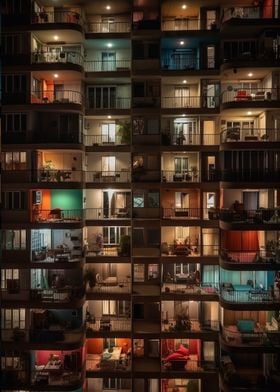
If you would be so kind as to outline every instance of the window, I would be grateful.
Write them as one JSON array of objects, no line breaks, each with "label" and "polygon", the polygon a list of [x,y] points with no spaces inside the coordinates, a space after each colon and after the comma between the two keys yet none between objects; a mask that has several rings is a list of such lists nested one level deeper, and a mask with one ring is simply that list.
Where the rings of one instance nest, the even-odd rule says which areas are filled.
[{"label": "window", "polygon": [[188,158],[186,157],[177,157],[175,158],[174,159],[174,164],[175,172],[179,173],[183,173],[188,171]]},{"label": "window", "polygon": [[145,265],[143,264],[134,264],[134,277],[133,275],[134,282],[144,282],[145,280]]},{"label": "window", "polygon": [[3,233],[3,249],[10,250],[25,250],[26,248],[26,230],[4,230]]},{"label": "window", "polygon": [[103,300],[102,303],[102,314],[105,315],[117,315],[117,301],[113,300]]},{"label": "window", "polygon": [[4,192],[2,197],[4,209],[9,210],[21,210],[25,208],[26,192],[22,191],[10,191],[8,192]]},{"label": "window", "polygon": [[23,52],[23,35],[13,34],[3,34],[2,39],[2,46],[3,54],[5,55],[14,54],[18,54]]},{"label": "window", "polygon": [[26,168],[26,152],[6,152],[1,154],[2,158],[3,171],[4,170],[25,170]]},{"label": "window", "polygon": [[138,193],[134,193],[133,198],[133,207],[136,208],[143,208],[144,206],[144,193],[142,192],[140,193],[136,192]]},{"label": "window", "polygon": [[114,143],[116,138],[116,124],[114,123],[102,123],[101,126],[101,137],[102,143]]},{"label": "window", "polygon": [[2,269],[1,272],[1,288],[4,289],[9,289],[9,281],[19,281],[19,270],[17,269]]},{"label": "window", "polygon": [[148,267],[148,280],[158,279],[159,277],[159,265],[157,264],[149,264]]},{"label": "window", "polygon": [[102,176],[114,176],[116,168],[115,169],[116,160],[115,156],[105,156],[107,157],[102,157]]},{"label": "window", "polygon": [[27,79],[26,75],[22,75],[18,74],[18,75],[9,74],[6,74],[2,75],[2,88],[3,92],[10,93],[22,92],[26,92],[27,88]]},{"label": "window", "polygon": [[159,208],[159,193],[157,192],[148,192],[148,207],[151,208]]},{"label": "window", "polygon": [[88,89],[89,107],[91,108],[100,109],[104,109],[115,108],[116,106],[116,87],[110,86],[97,86],[95,87],[89,87]]},{"label": "window", "polygon": [[25,309],[21,308],[19,309],[1,309],[1,327],[4,329],[10,329],[17,328],[24,329],[25,327]]},{"label": "window", "polygon": [[32,91],[33,95],[37,96],[35,97],[41,98],[42,94],[42,82],[39,80],[35,78],[33,78],[32,81]]},{"label": "window", "polygon": [[104,244],[110,245],[116,245],[120,243],[120,238],[125,235],[128,235],[129,229],[128,227],[112,227],[108,226],[110,227],[103,227],[103,238]]},{"label": "window", "polygon": [[23,113],[5,113],[3,114],[2,115],[2,119],[3,131],[7,133],[12,132],[19,132],[26,131],[27,129],[27,114]]},{"label": "window", "polygon": [[150,135],[159,133],[159,119],[157,118],[144,118],[140,117],[138,118],[134,118],[133,121],[133,133],[134,135],[138,135],[149,134]]},{"label": "window", "polygon": [[23,368],[23,362],[21,358],[17,356],[2,356],[1,359],[1,369],[7,369],[22,370]]}]

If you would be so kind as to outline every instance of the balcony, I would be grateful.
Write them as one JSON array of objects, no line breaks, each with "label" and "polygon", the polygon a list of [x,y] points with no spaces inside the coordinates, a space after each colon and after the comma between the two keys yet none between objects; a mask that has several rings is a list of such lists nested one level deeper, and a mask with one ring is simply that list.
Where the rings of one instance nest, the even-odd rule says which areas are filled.
[{"label": "balcony", "polygon": [[[226,209],[224,208],[220,210],[219,219],[224,222],[229,223],[236,226],[240,224],[253,225],[259,225],[276,224],[274,225],[280,224],[280,208],[260,208],[256,210],[245,210],[243,206],[243,209],[236,210],[230,209]],[[242,206],[244,204],[239,204]]]},{"label": "balcony", "polygon": [[103,332],[107,332],[111,331],[114,332],[131,331],[131,319],[129,318],[123,317],[107,316],[104,316],[100,317],[94,317],[89,321],[87,321],[87,331],[88,335],[91,331],[96,332],[96,331]]},{"label": "balcony", "polygon": [[127,338],[114,338],[115,342],[114,347],[108,347],[108,343],[104,339],[100,338],[93,338],[95,339],[88,338],[87,343],[86,372],[122,372],[131,370],[131,339]]},{"label": "balcony", "polygon": [[70,287],[66,287],[57,289],[30,289],[30,300],[33,301],[47,303],[58,303],[69,304],[76,300],[81,300],[84,296],[84,288],[81,286],[74,286]]},{"label": "balcony", "polygon": [[195,183],[200,182],[200,178],[198,170],[193,169],[191,170],[179,171],[163,170],[162,173],[161,181],[170,183],[171,182],[178,182]]},{"label": "balcony", "polygon": [[172,282],[164,282],[162,286],[161,292],[167,294],[180,295],[208,296],[214,296],[212,295],[219,296],[219,283],[215,282],[205,282],[207,283],[199,282],[195,282],[195,280],[190,278],[181,278],[181,284],[178,278],[176,283]]},{"label": "balcony", "polygon": [[222,283],[220,293],[221,299],[225,302],[230,303],[247,304],[252,305],[263,304],[261,305],[270,304],[277,304],[279,307],[280,301],[280,297],[278,292],[257,287],[253,287],[249,285],[234,285],[230,283]]},{"label": "balcony", "polygon": [[110,102],[103,102],[93,101],[90,99],[87,100],[87,109],[101,110],[116,109],[114,110],[130,109],[131,107],[131,98],[129,97],[116,97],[115,99],[111,99]]},{"label": "balcony", "polygon": [[119,72],[130,71],[131,65],[131,61],[128,59],[123,59],[121,60],[105,61],[101,60],[101,61],[97,60],[93,61],[85,61],[85,72],[91,73],[92,72]]},{"label": "balcony", "polygon": [[115,207],[113,215],[111,212],[110,215],[108,210],[103,208],[87,208],[85,211],[85,216],[86,220],[96,220],[117,219],[130,219],[131,217],[131,208],[127,207],[124,208],[116,208]]},{"label": "balcony", "polygon": [[274,169],[275,168],[268,169],[262,168],[264,169],[254,170],[252,167],[252,170],[240,170],[226,169],[221,172],[221,181],[237,183],[235,182],[255,182],[259,184],[261,182],[278,182],[280,179],[280,170]]},{"label": "balcony", "polygon": [[255,142],[261,142],[265,143],[270,142],[280,142],[280,131],[276,129],[263,128],[243,129],[238,127],[236,128],[229,128],[222,131],[221,136],[221,143],[239,143],[239,147],[241,143],[246,143],[246,146],[248,146],[247,143]]},{"label": "balcony", "polygon": [[42,168],[44,169],[37,170],[36,174],[37,180],[37,182],[44,183],[63,183],[82,182],[83,178],[83,171],[79,170],[57,169],[52,169]]},{"label": "balcony", "polygon": [[[161,137],[161,141],[162,145],[167,146],[196,146],[205,145],[209,146],[214,145],[219,145],[219,140],[220,134],[203,134],[197,133],[191,134],[180,132],[182,133],[168,131],[170,132],[162,132]],[[279,139],[280,141],[280,136]]]},{"label": "balcony", "polygon": [[55,23],[55,24],[59,23],[64,24],[74,24],[82,26],[83,25],[83,21],[82,17],[79,13],[66,10],[64,11],[59,11],[57,10],[52,12],[50,11],[44,11],[46,10],[37,13],[34,13],[32,17],[32,23],[35,24],[50,24]]},{"label": "balcony", "polygon": [[84,210],[82,209],[74,209],[68,210],[57,208],[53,208],[55,209],[45,210],[33,209],[32,212],[31,216],[31,220],[32,222],[41,223],[77,223],[82,222],[84,214]]},{"label": "balcony", "polygon": [[54,52],[52,52],[50,47],[46,47],[46,51],[42,51],[32,52],[31,55],[31,63],[34,64],[56,64],[54,65],[61,64],[73,64],[78,65],[82,67],[84,63],[84,60],[81,54],[82,53],[71,51],[63,51],[63,49],[59,52],[52,53]]},{"label": "balcony", "polygon": [[272,107],[277,106],[276,102],[280,100],[280,88],[263,88],[261,87],[249,89],[243,88],[245,89],[234,86],[228,86],[228,90],[222,92],[221,101],[224,108],[230,107],[235,108],[244,108],[261,107],[265,106]]},{"label": "balcony", "polygon": [[179,316],[178,317],[166,319],[162,320],[161,332],[175,333],[180,332],[178,333],[187,332],[195,333],[208,332],[219,332],[219,320],[206,320],[201,322],[197,319],[187,318],[185,319]]},{"label": "balcony", "polygon": [[86,177],[85,181],[88,183],[130,183],[131,181],[131,171],[128,169],[122,169],[124,170],[116,171],[89,171],[89,170],[85,173]]},{"label": "balcony", "polygon": [[[274,12],[273,6],[269,5],[265,5],[261,6],[255,5],[257,6],[251,6],[239,7],[241,6],[230,8],[224,8],[223,11],[223,23],[224,23],[231,20],[232,19],[237,20],[242,22],[244,19],[245,23],[248,23],[248,20],[252,19],[260,19],[264,20],[269,19],[278,18],[278,15],[275,15]],[[270,21],[265,21],[268,22]]]},{"label": "balcony", "polygon": [[199,96],[183,96],[179,97],[169,96],[163,96],[162,99],[162,108],[170,109],[177,108],[200,108],[201,104],[201,97]]},{"label": "balcony", "polygon": [[[280,334],[278,329],[276,330],[267,329],[261,326],[254,328],[249,328],[254,324],[253,320],[239,320],[237,325],[224,326],[222,330],[222,334],[223,340],[225,345],[232,347],[240,347],[244,346],[257,347],[261,347],[265,351],[265,347],[270,349],[273,348],[279,348],[280,344]],[[242,322],[245,330],[245,325],[248,331],[246,332],[241,329]]]},{"label": "balcony", "polygon": [[250,265],[253,265],[253,268],[266,268],[267,265],[274,265],[280,263],[280,252],[277,248],[275,251],[263,249],[254,252],[234,251],[230,251],[222,249],[220,256],[223,262],[227,265],[234,268],[250,267]]},{"label": "balcony", "polygon": [[217,30],[217,26],[216,19],[201,19],[197,16],[198,17],[184,17],[186,18],[178,17],[164,17],[162,20],[162,30],[165,31],[197,31],[206,30],[215,31]]},{"label": "balcony", "polygon": [[86,25],[87,33],[95,33],[108,34],[113,33],[111,34],[124,33],[129,33],[131,30],[131,23],[130,18],[127,18],[127,20],[120,21],[114,20],[110,20],[102,22],[95,21],[91,21],[89,20]]},{"label": "balcony", "polygon": [[56,93],[52,90],[45,90],[43,91],[32,91],[31,96],[31,103],[34,104],[71,104],[73,103],[81,105],[82,103],[82,95],[80,91],[68,90],[64,90],[58,93],[57,91]]}]

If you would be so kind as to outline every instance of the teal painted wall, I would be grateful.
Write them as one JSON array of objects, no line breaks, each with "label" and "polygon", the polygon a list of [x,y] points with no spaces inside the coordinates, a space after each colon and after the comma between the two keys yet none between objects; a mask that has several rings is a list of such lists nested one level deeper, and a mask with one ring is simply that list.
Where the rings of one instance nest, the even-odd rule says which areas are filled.
[{"label": "teal painted wall", "polygon": [[82,208],[82,190],[52,190],[51,193],[51,209],[55,208],[59,208],[63,210],[83,209]]}]

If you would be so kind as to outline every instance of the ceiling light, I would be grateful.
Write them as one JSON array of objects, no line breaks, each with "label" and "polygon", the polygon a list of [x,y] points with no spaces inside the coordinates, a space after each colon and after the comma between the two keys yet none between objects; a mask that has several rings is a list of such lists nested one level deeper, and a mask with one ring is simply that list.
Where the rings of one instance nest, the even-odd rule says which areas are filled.
[{"label": "ceiling light", "polygon": [[58,78],[60,76],[58,74],[54,74],[54,78]]},{"label": "ceiling light", "polygon": [[182,9],[186,9],[187,7],[186,3],[185,5],[184,3],[182,6]]},{"label": "ceiling light", "polygon": [[110,48],[114,45],[112,43],[108,43],[107,46],[109,48]]},{"label": "ceiling light", "polygon": [[187,82],[187,80],[183,80],[183,84],[186,84]]},{"label": "ceiling light", "polygon": [[59,38],[56,34],[53,38],[56,42]]},{"label": "ceiling light", "polygon": [[111,115],[108,115],[107,118],[110,119],[111,119]]},{"label": "ceiling light", "polygon": [[106,7],[106,10],[110,10],[111,8],[110,4],[109,6],[108,4]]},{"label": "ceiling light", "polygon": [[184,41],[180,41],[180,45],[184,45],[186,43]]},{"label": "ceiling light", "polygon": [[182,114],[182,117],[185,117],[186,115],[187,114]]},{"label": "ceiling light", "polygon": [[252,115],[252,113],[253,112],[249,111],[248,110],[247,115]]},{"label": "ceiling light", "polygon": [[252,77],[253,75],[253,73],[251,72],[247,74],[249,75],[247,76]]}]

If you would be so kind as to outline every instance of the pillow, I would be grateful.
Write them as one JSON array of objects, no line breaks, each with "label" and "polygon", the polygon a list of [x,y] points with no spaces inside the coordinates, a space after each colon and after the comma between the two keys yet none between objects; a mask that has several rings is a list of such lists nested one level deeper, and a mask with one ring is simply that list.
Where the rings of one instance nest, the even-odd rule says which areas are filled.
[{"label": "pillow", "polygon": [[188,356],[189,354],[189,349],[184,346],[183,345],[182,343],[176,351],[176,353],[179,353],[183,355],[184,356]]},{"label": "pillow", "polygon": [[104,352],[102,355],[102,359],[105,360],[109,360],[111,358],[112,354],[108,352]]},{"label": "pillow", "polygon": [[171,361],[169,360],[179,359],[180,357],[180,360],[183,356],[181,353],[175,352],[173,353],[171,353],[167,358],[166,356],[165,361]]}]

